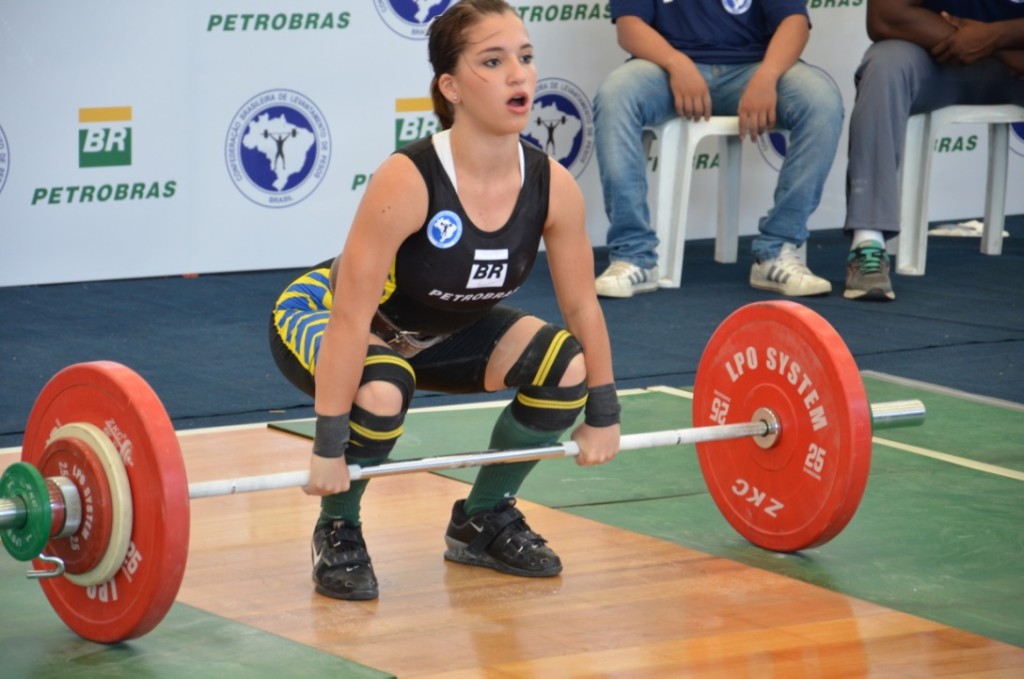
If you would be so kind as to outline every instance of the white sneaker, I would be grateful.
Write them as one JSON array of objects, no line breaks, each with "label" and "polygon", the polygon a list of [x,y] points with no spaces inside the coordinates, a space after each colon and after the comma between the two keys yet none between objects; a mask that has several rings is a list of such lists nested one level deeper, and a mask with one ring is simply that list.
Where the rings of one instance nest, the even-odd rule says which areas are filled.
[{"label": "white sneaker", "polygon": [[598,296],[620,298],[628,298],[637,293],[650,292],[658,288],[658,268],[643,269],[626,261],[614,261],[596,280],[596,288]]},{"label": "white sneaker", "polygon": [[832,287],[830,282],[813,274],[801,260],[795,246],[787,243],[783,245],[778,256],[774,259],[753,264],[750,275],[750,285],[755,288],[777,292],[787,296],[800,296],[823,295],[831,292]]}]

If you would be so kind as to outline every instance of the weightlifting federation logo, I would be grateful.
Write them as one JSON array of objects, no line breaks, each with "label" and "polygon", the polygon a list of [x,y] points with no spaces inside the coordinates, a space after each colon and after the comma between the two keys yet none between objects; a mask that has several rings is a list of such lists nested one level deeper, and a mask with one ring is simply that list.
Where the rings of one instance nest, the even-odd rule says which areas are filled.
[{"label": "weightlifting federation logo", "polygon": [[530,121],[521,136],[543,150],[578,177],[585,168],[591,157],[594,149],[594,128],[592,107],[590,101],[576,85],[563,79],[549,78],[538,82]]},{"label": "weightlifting federation logo", "polygon": [[785,133],[774,131],[759,135],[757,139],[757,145],[762,157],[768,165],[777,171],[779,171],[786,156],[788,138]]},{"label": "weightlifting federation logo", "polygon": [[326,119],[313,102],[298,92],[282,89],[263,92],[253,97],[236,113],[226,136],[225,153],[228,172],[239,191],[250,200],[265,207],[287,207],[302,201],[317,188],[325,176],[331,157],[331,141]]},{"label": "weightlifting federation logo", "polygon": [[411,39],[423,39],[427,37],[427,30],[431,21],[442,13],[452,4],[454,0],[374,0],[374,5],[381,18],[389,28],[401,36]]},{"label": "weightlifting federation logo", "polygon": [[432,217],[428,224],[427,233],[429,241],[437,248],[444,249],[452,247],[460,240],[463,229],[461,218],[455,212],[443,210]]},{"label": "weightlifting federation logo", "polygon": [[6,137],[2,127],[0,127],[0,192],[2,192],[7,178],[9,165],[9,149]]},{"label": "weightlifting federation logo", "polygon": [[[771,131],[758,136],[757,145],[763,160],[776,171],[780,170],[787,154],[788,144],[788,132]],[[826,70],[814,65],[809,65],[830,81],[838,93],[839,88],[834,79]],[[777,125],[782,123],[778,120]]]},{"label": "weightlifting federation logo", "polygon": [[749,11],[751,4],[751,0],[721,0],[723,8],[729,13],[735,15],[739,15]]},{"label": "weightlifting federation logo", "polygon": [[[1012,123],[1010,126],[1010,150],[1014,153],[1020,156],[1024,156],[1024,123]],[[2,189],[3,181],[2,175],[0,178],[0,189]],[[0,173],[2,173],[2,159],[0,159]],[[2,143],[2,130],[0,130],[0,143]],[[0,149],[1,154],[3,149]],[[1024,0],[1019,1],[1024,2]]]}]

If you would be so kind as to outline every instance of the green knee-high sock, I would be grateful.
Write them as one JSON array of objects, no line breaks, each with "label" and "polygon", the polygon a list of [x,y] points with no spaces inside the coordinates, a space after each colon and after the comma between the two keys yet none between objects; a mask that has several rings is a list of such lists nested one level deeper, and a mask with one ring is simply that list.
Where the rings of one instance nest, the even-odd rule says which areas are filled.
[{"label": "green knee-high sock", "polygon": [[[481,467],[476,480],[465,503],[464,511],[469,515],[492,510],[505,498],[515,495],[526,477],[536,464],[535,460],[526,462],[506,464],[498,464]],[[562,432],[541,431],[529,428],[515,420],[511,413],[510,407],[506,407],[500,415],[493,429],[490,445],[491,449],[516,449],[547,445],[557,442]]]},{"label": "green knee-high sock", "polygon": [[[363,479],[351,482],[349,490],[342,493],[321,498],[321,513],[316,527],[341,519],[351,526],[356,527],[361,526],[360,510],[361,506],[361,499],[370,479]],[[376,466],[386,461],[387,455],[379,459],[357,459],[349,461],[362,467]]]},{"label": "green knee-high sock", "polygon": [[335,495],[321,497],[321,511],[317,526],[332,522],[339,519],[343,520],[349,525],[355,527],[361,526],[360,509],[362,496],[368,483],[367,479],[352,482],[349,490]]}]

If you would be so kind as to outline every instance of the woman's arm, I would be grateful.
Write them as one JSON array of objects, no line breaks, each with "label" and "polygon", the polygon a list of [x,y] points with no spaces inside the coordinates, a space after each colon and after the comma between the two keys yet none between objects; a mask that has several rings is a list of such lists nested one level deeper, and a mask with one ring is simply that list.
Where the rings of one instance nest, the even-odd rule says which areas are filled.
[{"label": "woman's arm", "polygon": [[544,235],[551,273],[558,304],[567,328],[583,345],[587,367],[588,385],[595,386],[614,381],[610,343],[603,313],[597,298],[595,286],[593,252],[585,227],[585,207],[582,193],[569,172],[556,161],[551,160],[551,193],[548,218]]},{"label": "woman's arm", "polygon": [[[389,157],[375,172],[357,209],[338,266],[331,314],[323,335],[314,372],[316,387],[314,408],[318,418],[345,415],[350,412],[360,380],[370,338],[370,324],[379,304],[388,272],[401,243],[425,221],[428,198],[425,183],[410,159],[400,153]],[[344,458],[332,450],[312,455],[310,481],[305,491],[311,494],[331,494],[344,491],[350,486]]]},{"label": "woman's arm", "polygon": [[[593,252],[586,230],[583,194],[570,173],[556,161],[551,160],[551,191],[548,216],[544,236],[551,274],[558,303],[566,327],[582,344],[589,387],[614,384],[614,376],[610,340],[603,313],[596,294]],[[572,438],[581,447],[577,463],[584,465],[597,464],[611,460],[618,451],[620,432],[619,425],[593,427],[583,423],[573,433]]]}]

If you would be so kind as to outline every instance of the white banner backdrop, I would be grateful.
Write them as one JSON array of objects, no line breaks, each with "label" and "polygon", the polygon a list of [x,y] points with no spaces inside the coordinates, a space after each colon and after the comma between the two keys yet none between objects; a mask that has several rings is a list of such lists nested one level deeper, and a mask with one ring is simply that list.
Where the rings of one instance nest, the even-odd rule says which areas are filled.
[{"label": "white banner backdrop", "polygon": [[[0,227],[0,286],[298,267],[339,252],[368,177],[389,152],[437,127],[429,103],[425,25],[454,0],[189,0],[179,3],[142,3],[120,0],[68,3],[45,0],[33,3],[5,2],[0,30]],[[594,244],[604,244],[606,227],[593,144],[592,98],[604,76],[627,57],[617,45],[605,2],[515,4],[531,33],[539,76],[534,122],[525,133],[562,162],[577,177],[587,201],[589,231]],[[955,220],[979,215],[982,210],[987,143],[984,126],[950,127],[935,158],[930,218]],[[814,29],[805,59],[827,71],[841,88],[848,112],[853,102],[852,75],[866,46],[863,0],[809,0]],[[780,158],[770,145],[745,144],[740,231],[749,235],[770,203]],[[845,135],[812,229],[840,227],[844,218]],[[715,200],[707,199],[692,205],[690,239],[713,236]],[[711,141],[696,173],[696,196],[714,196],[716,149]],[[1022,185],[1024,144],[1017,129],[1011,142],[1010,187]],[[1024,193],[1010,190],[1007,213],[1024,213]]]}]

